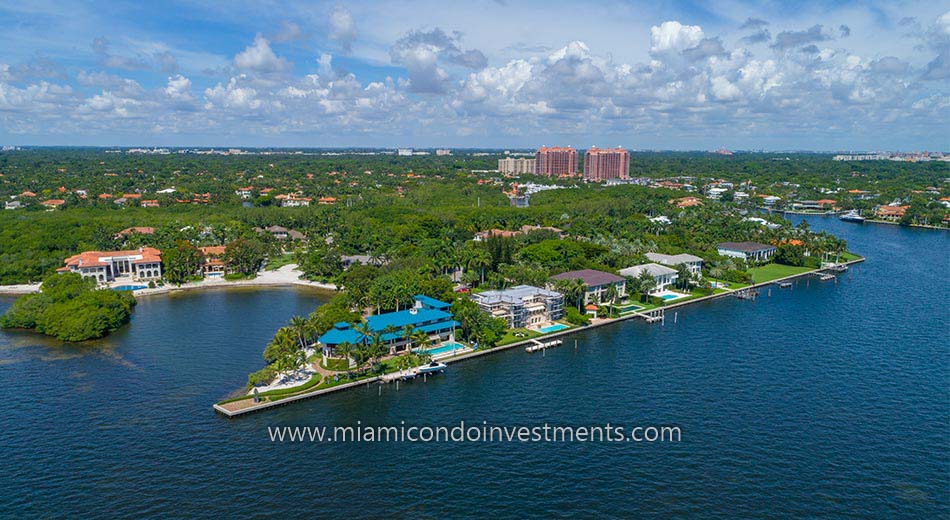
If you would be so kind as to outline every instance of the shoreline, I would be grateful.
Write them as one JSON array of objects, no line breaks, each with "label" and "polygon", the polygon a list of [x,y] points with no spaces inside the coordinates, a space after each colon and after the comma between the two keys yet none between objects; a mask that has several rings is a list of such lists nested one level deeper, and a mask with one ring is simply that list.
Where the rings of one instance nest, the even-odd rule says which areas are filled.
[{"label": "shoreline", "polygon": [[[289,264],[272,271],[263,271],[255,279],[227,281],[221,278],[205,278],[201,281],[185,283],[180,286],[166,285],[162,287],[146,288],[133,291],[134,297],[168,294],[179,292],[196,291],[214,289],[243,288],[288,287],[298,287],[324,291],[334,291],[338,289],[336,285],[300,279],[300,272],[295,270],[297,264]],[[0,295],[20,295],[36,293],[40,290],[40,283],[30,284],[0,285]]]},{"label": "shoreline", "polygon": [[[643,318],[644,314],[633,312],[625,316],[601,319],[586,326],[576,327],[544,335],[538,338],[528,339],[484,350],[477,350],[439,360],[447,365],[486,355],[505,351],[530,344],[535,339],[545,339],[558,338],[581,331],[614,324],[637,318]],[[379,381],[381,376],[374,377],[287,397],[276,401],[265,402],[234,410],[230,410],[218,403],[211,405],[215,411],[229,418],[264,410],[298,401]],[[709,295],[652,309],[647,312],[655,312],[661,310],[674,309],[701,302],[705,302],[720,298],[727,297],[737,292],[758,289],[766,286],[814,274],[825,270],[819,268],[751,285],[737,289],[728,289],[721,293]],[[842,262],[842,265],[849,266],[866,261],[864,256],[850,261]]]}]

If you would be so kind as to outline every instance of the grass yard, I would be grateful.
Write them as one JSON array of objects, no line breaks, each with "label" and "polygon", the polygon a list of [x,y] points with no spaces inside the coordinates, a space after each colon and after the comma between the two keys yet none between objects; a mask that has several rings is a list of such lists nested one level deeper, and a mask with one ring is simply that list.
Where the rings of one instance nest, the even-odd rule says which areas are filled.
[{"label": "grass yard", "polygon": [[769,264],[752,268],[748,270],[753,276],[754,283],[762,283],[793,275],[804,273],[813,270],[813,268],[807,267],[790,266],[779,264]]},{"label": "grass yard", "polygon": [[285,253],[283,254],[272,258],[268,258],[267,264],[265,266],[265,270],[270,271],[276,270],[284,266],[294,262],[294,253]]}]

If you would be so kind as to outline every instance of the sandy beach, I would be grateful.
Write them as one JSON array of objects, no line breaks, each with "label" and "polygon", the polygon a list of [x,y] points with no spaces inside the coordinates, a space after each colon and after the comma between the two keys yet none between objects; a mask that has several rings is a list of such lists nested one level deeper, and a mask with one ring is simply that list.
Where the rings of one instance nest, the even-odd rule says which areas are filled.
[{"label": "sandy beach", "polygon": [[[186,283],[180,286],[168,285],[161,287],[140,289],[133,292],[136,297],[163,294],[184,291],[241,287],[269,287],[294,286],[333,291],[338,290],[334,284],[316,282],[300,279],[301,272],[296,269],[297,264],[289,264],[272,271],[261,271],[254,280],[226,281],[222,277],[206,278],[197,282]],[[4,285],[0,286],[0,294],[27,294],[39,291],[40,283],[30,284]],[[116,282],[115,285],[126,285],[130,282]]]}]

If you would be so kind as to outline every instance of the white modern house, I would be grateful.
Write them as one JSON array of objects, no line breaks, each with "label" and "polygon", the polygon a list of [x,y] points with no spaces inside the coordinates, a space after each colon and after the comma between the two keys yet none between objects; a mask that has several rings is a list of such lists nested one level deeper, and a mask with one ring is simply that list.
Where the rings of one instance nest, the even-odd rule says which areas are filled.
[{"label": "white modern house", "polygon": [[655,263],[674,268],[679,265],[685,265],[692,276],[701,276],[701,272],[703,261],[701,257],[689,254],[684,254],[670,255],[650,252],[645,255],[648,259]]},{"label": "white modern house", "polygon": [[725,242],[717,245],[717,250],[720,255],[751,261],[764,261],[769,259],[778,250],[775,246],[748,241],[746,242]]},{"label": "white modern house", "polygon": [[664,291],[678,279],[678,274],[676,270],[656,263],[649,263],[626,268],[619,271],[622,276],[627,277],[639,278],[641,274],[645,272],[652,276],[656,283],[656,287],[649,294],[655,294]]}]

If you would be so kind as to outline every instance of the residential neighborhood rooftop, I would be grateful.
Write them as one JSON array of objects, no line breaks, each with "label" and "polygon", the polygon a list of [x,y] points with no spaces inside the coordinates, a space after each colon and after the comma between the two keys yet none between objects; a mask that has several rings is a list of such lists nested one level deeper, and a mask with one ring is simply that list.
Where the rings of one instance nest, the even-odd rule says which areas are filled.
[{"label": "residential neighborhood rooftop", "polygon": [[589,287],[605,285],[613,283],[624,282],[626,278],[610,273],[589,269],[584,269],[557,274],[551,277],[554,280],[569,280],[580,279]]}]

